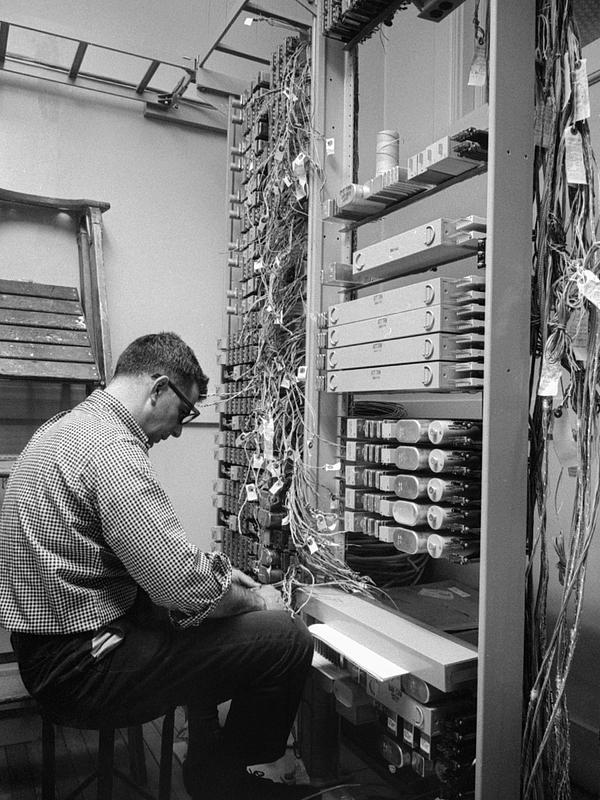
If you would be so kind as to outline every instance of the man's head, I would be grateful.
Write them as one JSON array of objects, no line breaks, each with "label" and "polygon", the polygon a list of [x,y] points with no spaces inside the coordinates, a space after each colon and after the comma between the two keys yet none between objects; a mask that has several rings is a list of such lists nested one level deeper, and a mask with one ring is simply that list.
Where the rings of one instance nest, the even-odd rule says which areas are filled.
[{"label": "man's head", "polygon": [[208,379],[203,372],[193,351],[176,333],[163,332],[156,334],[148,334],[133,341],[123,352],[117,362],[112,380],[106,390],[117,397],[128,408],[138,421],[146,434],[151,445],[172,435],[178,437],[181,432],[181,426],[198,414],[195,405],[199,399],[206,396]]}]

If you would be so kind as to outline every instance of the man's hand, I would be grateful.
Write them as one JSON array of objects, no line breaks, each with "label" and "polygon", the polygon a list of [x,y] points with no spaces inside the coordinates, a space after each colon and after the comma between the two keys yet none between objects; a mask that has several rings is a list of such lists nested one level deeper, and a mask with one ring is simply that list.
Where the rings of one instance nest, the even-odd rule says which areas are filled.
[{"label": "man's hand", "polygon": [[232,571],[232,583],[234,583],[245,587],[249,589],[258,589],[261,584],[256,581],[250,576],[247,575],[239,569],[233,568]]},{"label": "man's hand", "polygon": [[271,585],[262,584],[254,591],[264,600],[265,606],[265,610],[285,610],[285,605],[281,593]]},{"label": "man's hand", "polygon": [[240,570],[233,568],[230,588],[206,616],[207,619],[233,616],[239,614],[255,611],[272,610],[286,610],[281,594],[273,586],[260,584]]}]

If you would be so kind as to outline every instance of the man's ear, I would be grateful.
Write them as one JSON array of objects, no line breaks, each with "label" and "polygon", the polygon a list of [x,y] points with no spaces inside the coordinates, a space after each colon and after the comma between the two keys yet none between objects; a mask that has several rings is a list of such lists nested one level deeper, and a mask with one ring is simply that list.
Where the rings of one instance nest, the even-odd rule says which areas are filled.
[{"label": "man's ear", "polygon": [[167,376],[161,375],[155,379],[152,385],[150,393],[152,405],[156,403],[160,394],[165,391],[168,386],[168,380]]}]

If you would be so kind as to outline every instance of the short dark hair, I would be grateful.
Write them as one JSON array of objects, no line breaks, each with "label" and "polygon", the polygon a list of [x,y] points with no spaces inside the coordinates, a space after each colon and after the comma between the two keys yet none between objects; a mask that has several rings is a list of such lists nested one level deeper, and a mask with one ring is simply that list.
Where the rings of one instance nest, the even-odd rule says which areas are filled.
[{"label": "short dark hair", "polygon": [[160,332],[139,337],[129,344],[119,357],[114,372],[114,377],[121,375],[151,375],[157,372],[166,375],[175,383],[186,387],[195,382],[199,389],[201,396],[205,396],[208,384],[208,379],[201,368],[193,351],[178,335],[172,332]]}]

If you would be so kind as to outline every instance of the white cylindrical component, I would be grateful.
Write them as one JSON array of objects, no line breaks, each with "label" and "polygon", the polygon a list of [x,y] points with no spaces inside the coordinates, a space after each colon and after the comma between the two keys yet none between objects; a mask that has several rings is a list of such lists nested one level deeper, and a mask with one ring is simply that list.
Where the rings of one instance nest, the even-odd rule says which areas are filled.
[{"label": "white cylindrical component", "polygon": [[470,527],[479,526],[480,516],[479,509],[467,509],[463,511],[450,507],[435,505],[428,506],[427,517],[427,522],[432,529],[438,530],[460,526]]},{"label": "white cylindrical component", "polygon": [[421,478],[415,475],[400,474],[395,476],[393,489],[396,495],[402,499],[413,500],[427,496],[427,492],[428,482],[426,478]]},{"label": "white cylindrical component", "polygon": [[429,423],[428,432],[428,437],[431,442],[436,445],[452,445],[458,442],[464,445],[468,443],[479,444],[481,436],[481,426],[477,423],[472,422],[467,420],[463,421],[449,420],[433,420]]},{"label": "white cylindrical component", "polygon": [[466,482],[440,478],[430,478],[427,483],[427,496],[435,503],[445,502],[452,503],[464,501],[468,498],[476,498],[480,496],[481,490],[480,484],[475,482]]},{"label": "white cylindrical component", "polygon": [[478,452],[446,450],[435,448],[428,453],[428,461],[430,469],[435,473],[450,472],[461,472],[466,469],[475,469],[479,467],[480,463],[480,455]]},{"label": "white cylindrical component", "polygon": [[393,461],[399,469],[418,470],[427,468],[428,464],[429,450],[411,446],[399,446],[391,451],[393,454]]},{"label": "white cylindrical component", "polygon": [[423,525],[427,523],[427,514],[429,506],[416,503],[404,500],[399,500],[393,503],[393,518],[401,525],[406,525],[410,527],[415,527]]},{"label": "white cylindrical component", "polygon": [[412,757],[412,753],[411,749],[387,736],[382,734],[379,741],[379,751],[387,763],[399,769],[411,765]]},{"label": "white cylindrical component", "polygon": [[428,539],[431,534],[404,528],[400,528],[394,532],[394,547],[400,551],[411,555],[415,554],[428,552],[427,544]]},{"label": "white cylindrical component", "polygon": [[446,558],[454,554],[459,554],[465,556],[475,553],[479,550],[479,540],[469,541],[452,536],[445,536],[438,534],[432,534],[428,537],[427,546],[427,551],[432,558]]},{"label": "white cylindrical component", "polygon": [[394,428],[394,437],[400,442],[410,444],[429,441],[428,431],[430,421],[419,419],[401,419],[396,422]]},{"label": "white cylindrical component", "polygon": [[384,130],[377,133],[376,142],[376,159],[375,163],[376,169],[376,175],[380,175],[399,165],[399,132],[395,130]]},{"label": "white cylindrical component", "polygon": [[453,520],[456,515],[451,507],[446,507],[435,505],[431,505],[428,509],[426,517],[427,523],[433,530],[439,530],[447,527],[450,520]]}]

